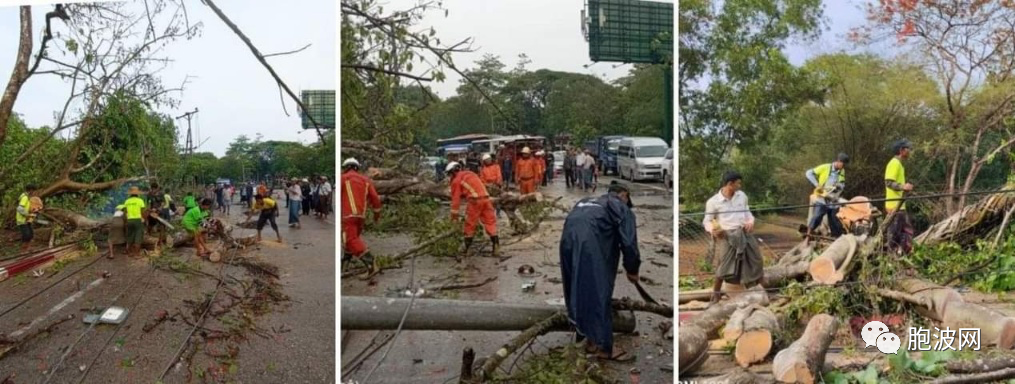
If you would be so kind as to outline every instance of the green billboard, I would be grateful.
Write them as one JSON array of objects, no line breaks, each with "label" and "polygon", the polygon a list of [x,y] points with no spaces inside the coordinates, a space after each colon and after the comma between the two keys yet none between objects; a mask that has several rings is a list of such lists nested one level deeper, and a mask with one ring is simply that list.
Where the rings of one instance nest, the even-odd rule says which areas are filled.
[{"label": "green billboard", "polygon": [[[333,90],[305,90],[301,92],[301,101],[306,106],[306,110],[301,112],[302,127],[305,129],[313,129],[317,128],[326,129],[335,129],[336,99],[336,92]],[[313,122],[317,123],[318,127],[313,126]]]},{"label": "green billboard", "polygon": [[652,1],[630,0],[588,0],[584,18],[584,29],[589,45],[589,54],[592,61],[657,64],[672,61],[673,53],[673,4]]}]

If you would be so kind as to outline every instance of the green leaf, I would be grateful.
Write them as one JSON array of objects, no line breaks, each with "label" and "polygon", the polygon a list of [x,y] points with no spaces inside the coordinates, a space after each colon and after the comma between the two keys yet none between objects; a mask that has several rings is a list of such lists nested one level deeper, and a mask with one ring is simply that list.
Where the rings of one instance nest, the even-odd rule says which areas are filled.
[{"label": "green leaf", "polygon": [[849,384],[849,376],[838,371],[833,371],[823,376],[824,382],[831,384]]}]

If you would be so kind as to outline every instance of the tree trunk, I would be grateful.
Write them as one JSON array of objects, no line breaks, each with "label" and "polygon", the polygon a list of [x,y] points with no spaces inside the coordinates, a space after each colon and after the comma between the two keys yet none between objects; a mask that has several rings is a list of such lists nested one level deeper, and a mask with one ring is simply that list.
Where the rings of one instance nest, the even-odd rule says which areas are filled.
[{"label": "tree trunk", "polygon": [[48,197],[59,193],[66,192],[100,191],[115,188],[127,182],[137,181],[145,178],[135,177],[133,178],[122,178],[110,181],[94,183],[82,183],[71,180],[68,178],[64,178],[44,188],[37,194],[41,197]]},{"label": "tree trunk", "polygon": [[[980,342],[983,347],[994,345],[1003,350],[1010,350],[1015,344],[1015,318],[1009,317],[1000,312],[976,304],[959,301],[949,303],[942,322],[944,326],[956,331],[961,328],[975,328],[980,330]],[[955,333],[955,342],[959,343],[959,334]]]},{"label": "tree trunk", "polygon": [[833,339],[838,327],[838,321],[832,316],[825,314],[820,314],[813,317],[809,322],[803,335],[786,349],[779,352],[774,359],[772,369],[776,380],[786,383],[800,383],[811,384],[815,383],[823,367],[826,353]]},{"label": "tree trunk", "polygon": [[1009,355],[1005,356],[986,358],[978,358],[974,360],[951,360],[947,362],[945,367],[949,372],[956,373],[978,373],[996,371],[1008,368],[1015,368],[1015,356]]},{"label": "tree trunk", "polygon": [[809,273],[812,279],[817,282],[822,284],[831,285],[843,280],[844,276],[842,269],[845,267],[844,262],[852,258],[856,252],[858,247],[859,239],[852,235],[843,235],[837,239],[818,256],[809,263]]},{"label": "tree trunk", "polygon": [[[982,238],[989,232],[993,230],[1000,224],[1008,210],[1015,206],[1015,193],[995,193],[973,205],[964,207],[953,213],[946,219],[935,224],[919,235],[914,238],[914,243],[930,246],[945,242],[954,242],[963,246],[970,245]],[[1007,192],[1012,191],[1015,187],[1009,184],[1001,190]]]},{"label": "tree trunk", "polygon": [[901,290],[915,297],[925,303],[929,303],[929,306],[917,306],[916,309],[921,315],[936,321],[943,321],[947,308],[951,303],[962,302],[963,300],[960,294],[954,290],[923,280],[913,278],[905,279],[899,281],[899,286]]},{"label": "tree trunk", "polygon": [[13,113],[13,108],[22,87],[29,77],[29,62],[33,45],[32,16],[30,6],[22,6],[20,9],[20,39],[15,64],[0,102],[0,145],[2,145],[5,141],[10,118]]},{"label": "tree trunk", "polygon": [[62,223],[73,228],[81,230],[90,230],[99,228],[110,224],[112,218],[104,218],[100,220],[94,220],[78,213],[60,208],[46,208],[41,213],[41,215]]},{"label": "tree trunk", "polygon": [[778,320],[773,312],[766,308],[757,305],[753,305],[748,307],[740,308],[732,314],[723,331],[723,339],[729,342],[735,342],[734,358],[739,365],[746,368],[754,363],[764,360],[771,351],[773,344],[773,334],[779,327]]},{"label": "tree trunk", "polygon": [[997,371],[973,374],[965,375],[946,376],[929,382],[931,384],[966,384],[989,383],[1004,382],[1005,380],[1015,378],[1015,368],[1010,368]]},{"label": "tree trunk", "polygon": [[773,288],[785,285],[807,274],[811,259],[813,247],[808,245],[806,241],[802,241],[796,246],[781,257],[776,265],[765,268],[762,284],[765,288]]},{"label": "tree trunk", "polygon": [[754,289],[734,296],[731,300],[718,302],[678,326],[680,348],[678,352],[679,358],[680,374],[693,371],[701,366],[707,358],[708,342],[709,338],[717,335],[718,331],[738,309],[753,305],[768,305],[768,294],[762,289]]},{"label": "tree trunk", "polygon": [[745,369],[737,367],[732,369],[732,371],[723,375],[707,378],[696,378],[691,381],[680,381],[683,382],[691,382],[703,384],[768,384],[776,382],[769,377],[763,377]]}]

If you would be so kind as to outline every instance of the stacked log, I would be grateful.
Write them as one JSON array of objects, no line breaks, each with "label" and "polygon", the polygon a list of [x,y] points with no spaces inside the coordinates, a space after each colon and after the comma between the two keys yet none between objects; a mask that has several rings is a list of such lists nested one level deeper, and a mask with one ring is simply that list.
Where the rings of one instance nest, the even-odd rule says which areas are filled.
[{"label": "stacked log", "polygon": [[825,356],[838,328],[838,321],[832,316],[825,314],[820,314],[811,318],[803,335],[788,347],[777,354],[773,361],[772,370],[776,380],[785,383],[796,383],[813,384],[819,377],[824,364]]},{"label": "stacked log", "polygon": [[717,336],[719,330],[737,310],[754,305],[768,305],[768,295],[764,290],[756,288],[737,295],[730,300],[715,303],[711,307],[680,324],[678,350],[679,364],[679,375],[695,371],[704,363],[708,356],[707,352],[710,339]]}]

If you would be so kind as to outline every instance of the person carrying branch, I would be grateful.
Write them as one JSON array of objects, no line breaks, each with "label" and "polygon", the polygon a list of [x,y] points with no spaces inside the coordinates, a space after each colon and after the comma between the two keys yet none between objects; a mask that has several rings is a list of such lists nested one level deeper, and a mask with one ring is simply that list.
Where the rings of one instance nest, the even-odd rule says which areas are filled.
[{"label": "person carrying branch", "polygon": [[146,218],[144,212],[146,205],[144,200],[140,197],[140,189],[135,186],[131,186],[128,191],[129,196],[123,204],[116,207],[116,209],[124,211],[126,218],[126,239],[128,256],[138,256],[144,239]]},{"label": "person carrying branch", "polygon": [[367,209],[368,205],[372,208],[374,224],[378,223],[381,217],[382,202],[371,179],[359,172],[360,164],[355,158],[349,158],[342,163],[343,172],[340,176],[341,200],[340,210],[342,225],[342,239],[343,261],[353,260],[363,263],[368,269],[367,275],[363,279],[369,279],[380,272],[378,261],[369,251],[368,247],[361,237],[367,216]]},{"label": "person carrying branch", "polygon": [[[282,243],[283,241],[276,222],[276,218],[278,215],[278,209],[276,201],[269,197],[258,194],[255,197],[255,205],[249,214],[259,213],[259,217],[257,223],[257,235],[256,240],[259,244],[262,239],[261,233],[266,224],[270,223],[277,236],[278,243]],[[250,216],[248,214],[247,219],[249,220]]]},{"label": "person carrying branch", "polygon": [[845,166],[850,162],[849,155],[840,152],[834,162],[823,164],[806,171],[805,176],[815,189],[810,199],[814,213],[808,225],[807,240],[827,216],[829,229],[833,238],[837,238],[843,234],[843,226],[837,215],[840,208],[838,204],[839,195],[845,188]]},{"label": "person carrying branch", "polygon": [[705,230],[709,232],[716,243],[716,253],[719,257],[719,264],[716,273],[711,302],[715,304],[721,297],[721,290],[723,282],[740,285],[748,288],[763,281],[763,259],[757,240],[752,235],[755,219],[749,208],[747,195],[742,191],[742,176],[734,171],[727,171],[723,176],[720,191],[706,202],[706,212],[703,223]]},{"label": "person carrying branch", "polygon": [[24,192],[20,195],[16,209],[16,223],[21,235],[21,251],[27,251],[30,247],[31,242],[34,238],[34,233],[32,225],[36,217],[38,211],[41,210],[41,204],[37,207],[33,205],[31,195],[36,192],[38,188],[33,184],[27,184],[25,188]]},{"label": "person carrying branch", "polygon": [[585,198],[579,201],[567,216],[561,236],[559,252],[565,302],[569,321],[577,330],[577,342],[586,341],[586,352],[597,354],[602,359],[627,361],[634,358],[623,351],[615,351],[613,347],[613,317],[612,300],[618,268],[623,254],[623,265],[628,280],[633,283],[639,282],[640,254],[638,246],[636,217],[632,210],[633,204],[627,187],[621,183],[613,182],[604,196]]},{"label": "person carrying branch", "polygon": [[457,162],[450,162],[445,170],[450,180],[451,196],[451,221],[458,221],[461,198],[467,199],[466,216],[464,231],[464,247],[459,261],[467,256],[473,241],[477,223],[481,222],[485,231],[490,237],[492,245],[492,253],[494,257],[499,257],[499,240],[496,223],[495,211],[486,188],[479,176],[470,171],[462,169],[462,165]]},{"label": "person carrying branch", "polygon": [[210,253],[207,248],[205,235],[206,231],[201,225],[204,219],[210,216],[212,202],[207,199],[202,199],[200,205],[188,208],[182,219],[182,225],[187,232],[193,237],[196,251],[197,258],[200,258]]},{"label": "person carrying branch", "polygon": [[914,231],[912,224],[906,210],[905,204],[902,200],[906,192],[911,192],[914,188],[912,184],[906,182],[905,169],[901,161],[909,159],[911,151],[911,143],[904,139],[896,142],[893,146],[895,156],[887,164],[885,173],[886,199],[885,206],[890,222],[888,228],[888,250],[902,254],[909,254],[912,250],[912,239]]}]

